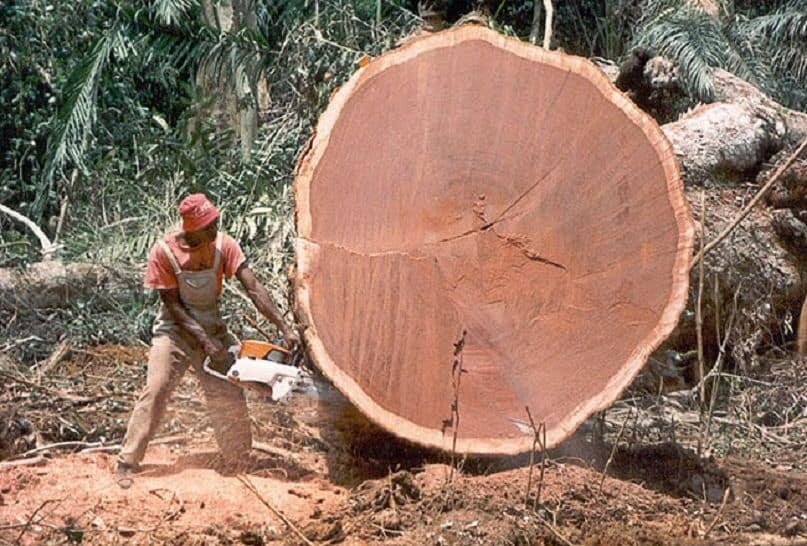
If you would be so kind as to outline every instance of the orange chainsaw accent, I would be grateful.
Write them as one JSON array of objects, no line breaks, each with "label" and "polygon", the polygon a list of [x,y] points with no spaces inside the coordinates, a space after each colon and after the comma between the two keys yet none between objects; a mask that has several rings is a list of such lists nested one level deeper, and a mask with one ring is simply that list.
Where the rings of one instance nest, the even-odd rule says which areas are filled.
[{"label": "orange chainsaw accent", "polygon": [[265,358],[267,354],[274,350],[280,351],[286,355],[290,354],[288,350],[280,346],[269,343],[256,340],[246,340],[242,342],[239,357],[245,357],[261,359]]}]

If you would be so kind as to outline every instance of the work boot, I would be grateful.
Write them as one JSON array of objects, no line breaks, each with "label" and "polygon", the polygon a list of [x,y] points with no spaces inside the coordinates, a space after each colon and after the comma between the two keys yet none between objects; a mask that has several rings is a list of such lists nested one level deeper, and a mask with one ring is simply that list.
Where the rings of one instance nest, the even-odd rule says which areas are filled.
[{"label": "work boot", "polygon": [[124,489],[128,489],[133,483],[133,475],[137,473],[140,469],[138,465],[134,465],[118,461],[115,473],[117,480],[119,486]]},{"label": "work boot", "polygon": [[134,465],[118,461],[117,465],[116,472],[117,477],[128,477],[140,471],[139,465]]}]

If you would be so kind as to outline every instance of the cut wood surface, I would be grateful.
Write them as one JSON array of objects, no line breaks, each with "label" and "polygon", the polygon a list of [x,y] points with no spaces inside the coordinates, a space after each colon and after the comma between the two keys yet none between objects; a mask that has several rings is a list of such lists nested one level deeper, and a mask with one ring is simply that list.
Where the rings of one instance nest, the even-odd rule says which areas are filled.
[{"label": "cut wood surface", "polygon": [[314,361],[344,394],[373,421],[397,435],[423,445],[450,449],[454,433],[452,426],[454,344],[465,335],[461,358],[464,373],[459,394],[457,452],[498,454],[528,451],[534,443],[524,407],[528,406],[536,423],[545,423],[548,447],[566,438],[588,415],[611,404],[639,371],[648,356],[673,329],[686,301],[694,234],[674,154],[659,126],[619,92],[599,69],[586,60],[538,48],[478,26],[468,25],[416,39],[362,67],[335,93],[298,168],[295,184],[297,208],[297,308]]}]

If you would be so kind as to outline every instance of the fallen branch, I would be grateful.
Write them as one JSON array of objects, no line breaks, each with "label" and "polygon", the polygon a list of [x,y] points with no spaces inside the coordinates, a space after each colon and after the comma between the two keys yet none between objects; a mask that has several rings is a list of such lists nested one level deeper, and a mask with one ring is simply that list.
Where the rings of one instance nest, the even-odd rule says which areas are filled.
[{"label": "fallen branch", "polygon": [[45,445],[14,456],[10,460],[16,460],[19,458],[23,458],[53,450],[68,448],[74,448],[78,447],[85,448],[95,448],[105,446],[107,442],[95,442],[73,441],[65,441],[67,442],[62,442]]},{"label": "fallen branch", "polygon": [[[102,452],[113,451],[121,448],[120,440],[115,440],[110,442],[95,442],[73,441],[62,442],[45,445],[14,456],[9,460],[16,460],[23,457],[28,457],[36,454],[54,450],[70,448],[81,448],[75,452],[84,454],[98,452]],[[184,435],[169,435],[156,438],[149,442],[149,445],[159,445],[169,443],[179,443],[188,441],[188,437]]]},{"label": "fallen branch", "polygon": [[807,139],[806,137],[794,152],[788,157],[786,161],[779,166],[770,178],[759,190],[740,212],[720,234],[702,248],[700,252],[694,258],[690,267],[693,267],[701,261],[705,255],[713,249],[734,230],[739,223],[746,217],[753,208],[770,190],[774,184],[798,157],[807,145]]},{"label": "fallen branch", "polygon": [[560,542],[567,546],[575,546],[571,542],[562,535],[556,527],[544,519],[540,517],[537,519],[547,527]]},{"label": "fallen branch", "polygon": [[41,366],[36,368],[37,376],[37,382],[41,382],[43,376],[50,372],[59,362],[61,362],[70,351],[70,344],[68,340],[64,340],[58,344],[47,360]]},{"label": "fallen branch", "polygon": [[49,388],[8,373],[0,370],[0,377],[4,377],[10,380],[30,387],[55,397],[73,402],[91,402],[101,398],[107,398],[108,396],[99,395],[91,397],[86,397],[72,394],[62,391]]},{"label": "fallen branch", "polygon": [[307,538],[297,526],[269,502],[257,489],[247,477],[246,475],[240,473],[235,476],[251,492],[268,508],[308,546],[314,546],[312,542]]},{"label": "fallen branch", "polygon": [[28,458],[10,461],[6,461],[0,462],[0,471],[1,471],[20,466],[32,466],[37,465],[45,461],[45,458],[42,456],[37,456]]},{"label": "fallen branch", "polygon": [[43,254],[47,256],[52,253],[57,249],[57,246],[52,243],[44,233],[33,221],[21,214],[1,204],[0,205],[0,211],[11,217],[28,227],[35,236],[39,239]]}]

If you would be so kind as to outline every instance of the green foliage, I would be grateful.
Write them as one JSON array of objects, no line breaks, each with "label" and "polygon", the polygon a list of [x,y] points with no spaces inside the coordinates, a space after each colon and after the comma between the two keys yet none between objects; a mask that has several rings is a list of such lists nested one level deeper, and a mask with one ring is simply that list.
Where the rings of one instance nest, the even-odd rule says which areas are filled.
[{"label": "green foliage", "polygon": [[557,22],[555,29],[560,41],[566,50],[580,55],[618,60],[628,52],[627,48],[631,41],[633,29],[641,11],[636,0],[589,0],[587,1],[562,3],[557,5]]},{"label": "green foliage", "polygon": [[48,143],[48,153],[42,174],[37,196],[31,211],[33,218],[40,219],[54,173],[69,159],[79,169],[86,171],[84,155],[90,131],[97,118],[97,97],[102,75],[114,51],[118,60],[125,60],[131,48],[123,28],[116,23],[98,41],[88,57],[81,60],[66,82],[64,93],[66,99],[59,112],[52,120],[51,137]]},{"label": "green foliage", "polygon": [[[266,279],[282,306],[287,308],[285,270],[292,261],[294,232],[292,183],[295,163],[331,93],[353,73],[362,55],[377,56],[395,45],[418,24],[416,0],[384,1],[379,20],[376,0],[264,0],[256,2],[256,26],[225,33],[217,22],[209,20],[199,0],[101,1],[20,0],[0,4],[0,201],[32,218],[53,235],[53,221],[63,205],[66,209],[62,258],[139,268],[155,239],[176,221],[176,204],[191,191],[205,191],[222,206],[224,229],[240,239],[256,270]],[[630,45],[651,45],[680,62],[683,79],[697,97],[709,95],[711,69],[721,65],[753,79],[791,104],[803,104],[806,72],[804,2],[790,2],[775,8],[756,6],[715,20],[687,8],[683,0],[590,0],[557,4],[555,31],[558,44],[571,53],[616,58],[627,53]],[[216,95],[231,94],[236,75],[242,74],[254,85],[263,83],[267,94],[253,153],[245,160],[235,142],[230,114],[217,106]],[[122,339],[128,329],[120,326],[121,313],[137,323],[131,333],[146,336],[154,299],[132,302],[127,308],[114,308],[98,299],[72,311],[71,334]],[[534,4],[532,0],[481,2],[490,14],[497,13],[496,27],[525,38],[530,34]],[[0,216],[0,266],[36,259],[36,247],[23,228]],[[481,3],[461,0],[447,3],[447,19],[453,20]],[[214,90],[197,84],[200,73],[215,81]],[[68,182],[73,171],[81,173],[72,188]]]},{"label": "green foliage", "polygon": [[792,0],[783,4],[773,13],[759,14],[758,7],[752,12],[726,12],[726,8],[712,16],[686,0],[649,0],[645,13],[638,25],[634,45],[650,48],[679,63],[681,80],[691,95],[702,100],[711,100],[713,93],[712,77],[715,68],[723,68],[759,86],[786,105],[804,109],[807,105],[804,90],[807,86],[807,6],[804,0]]},{"label": "green foliage", "polygon": [[[375,2],[321,1],[318,15],[310,2],[262,2],[257,5],[257,28],[226,32],[206,22],[198,2],[160,1],[138,10],[133,4],[109,14],[82,45],[82,54],[64,65],[62,79],[48,114],[40,113],[50,142],[37,153],[38,164],[45,166],[28,178],[30,190],[23,190],[16,179],[11,181],[17,197],[8,202],[31,217],[36,209],[26,197],[39,193],[42,222],[55,212],[67,194],[71,198],[64,230],[62,259],[140,268],[156,238],[176,222],[176,205],[188,192],[203,191],[220,204],[224,229],[240,240],[256,271],[264,278],[284,311],[288,309],[285,273],[293,258],[293,197],[291,187],[296,160],[331,92],[354,72],[361,56],[380,54],[411,30],[418,20],[410,11],[387,5],[381,21],[376,21]],[[193,84],[199,72],[213,74],[217,87],[211,93],[230,92],[234,70],[240,69],[253,81],[265,81],[270,94],[269,109],[260,113],[261,124],[252,155],[245,161],[236,145],[227,112],[220,112],[202,88]],[[154,311],[153,301],[134,302],[127,308],[108,309],[100,299],[70,310],[69,335],[87,339],[125,340],[124,315],[138,324],[128,335],[145,337]],[[15,237],[4,227],[0,245],[24,242],[22,227]],[[82,171],[75,186],[69,189],[67,181],[74,168]],[[14,257],[6,251],[2,261],[13,263]]]}]

